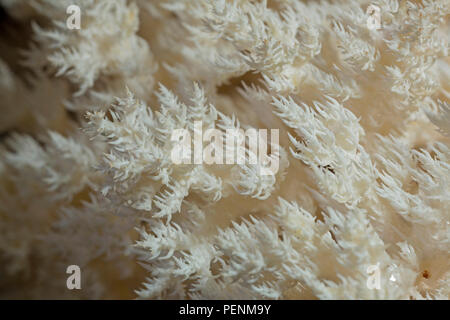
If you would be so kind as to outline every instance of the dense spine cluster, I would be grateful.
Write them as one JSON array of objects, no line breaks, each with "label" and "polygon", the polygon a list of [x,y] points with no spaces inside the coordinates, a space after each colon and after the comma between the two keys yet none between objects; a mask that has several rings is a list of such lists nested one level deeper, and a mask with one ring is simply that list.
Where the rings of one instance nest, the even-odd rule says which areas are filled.
[{"label": "dense spine cluster", "polygon": [[[302,1],[293,0],[0,0],[4,13],[0,54],[0,140],[0,298],[74,298],[269,299],[448,299],[450,295],[450,121],[449,0]],[[230,129],[279,129],[279,143],[267,140],[269,152],[280,157],[276,175],[261,175],[262,162],[225,164],[189,163],[176,164],[171,160],[173,130],[183,129],[194,135],[198,122],[202,130],[215,129],[224,134]],[[82,271],[82,290],[67,290],[65,270],[68,265],[79,265]],[[69,29],[66,24],[68,5],[80,7],[80,29]],[[379,8],[380,28],[368,28],[368,5]],[[375,267],[380,274],[377,289],[367,283]]]}]

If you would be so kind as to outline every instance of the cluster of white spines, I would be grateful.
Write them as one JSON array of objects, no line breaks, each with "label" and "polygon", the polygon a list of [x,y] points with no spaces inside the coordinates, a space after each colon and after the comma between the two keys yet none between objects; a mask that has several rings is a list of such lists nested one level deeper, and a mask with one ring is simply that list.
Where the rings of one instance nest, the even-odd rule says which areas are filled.
[{"label": "cluster of white spines", "polygon": [[[134,276],[138,256],[150,275],[136,291],[140,298],[231,298],[416,299],[449,297],[450,279],[449,253],[450,239],[450,151],[447,137],[450,133],[450,107],[444,98],[448,98],[448,39],[441,36],[443,21],[450,8],[447,0],[405,2],[381,0],[370,3],[380,8],[382,29],[368,30],[365,10],[370,1],[357,6],[353,0],[341,2],[188,0],[146,1],[142,0],[14,1],[0,0],[10,14],[19,20],[39,16],[43,25],[33,24],[33,39],[21,64],[34,71],[29,95],[20,94],[29,89],[4,61],[0,59],[0,87],[10,119],[0,122],[0,130],[22,130],[29,134],[13,134],[2,141],[0,164],[0,226],[0,268],[9,278],[31,271],[27,256],[36,255],[42,263],[36,282],[50,283],[44,271],[58,270],[77,261],[85,270],[91,284],[85,291],[86,297],[108,296],[109,285],[101,277],[102,270],[117,270],[125,278]],[[277,175],[261,175],[262,162],[226,165],[174,164],[170,156],[176,142],[170,139],[174,130],[183,129],[194,135],[196,121],[202,122],[202,129],[217,129],[280,128],[280,145],[270,144],[271,153],[281,157]],[[68,30],[64,22],[68,4],[78,5],[83,13],[81,30]],[[379,291],[367,286],[368,268],[376,265],[382,274]],[[423,129],[432,140],[423,146],[410,131]],[[441,73],[436,71],[436,61],[444,66]],[[246,149],[245,159],[254,155]],[[232,82],[243,80],[238,88]],[[154,83],[165,83],[154,90]]]}]

